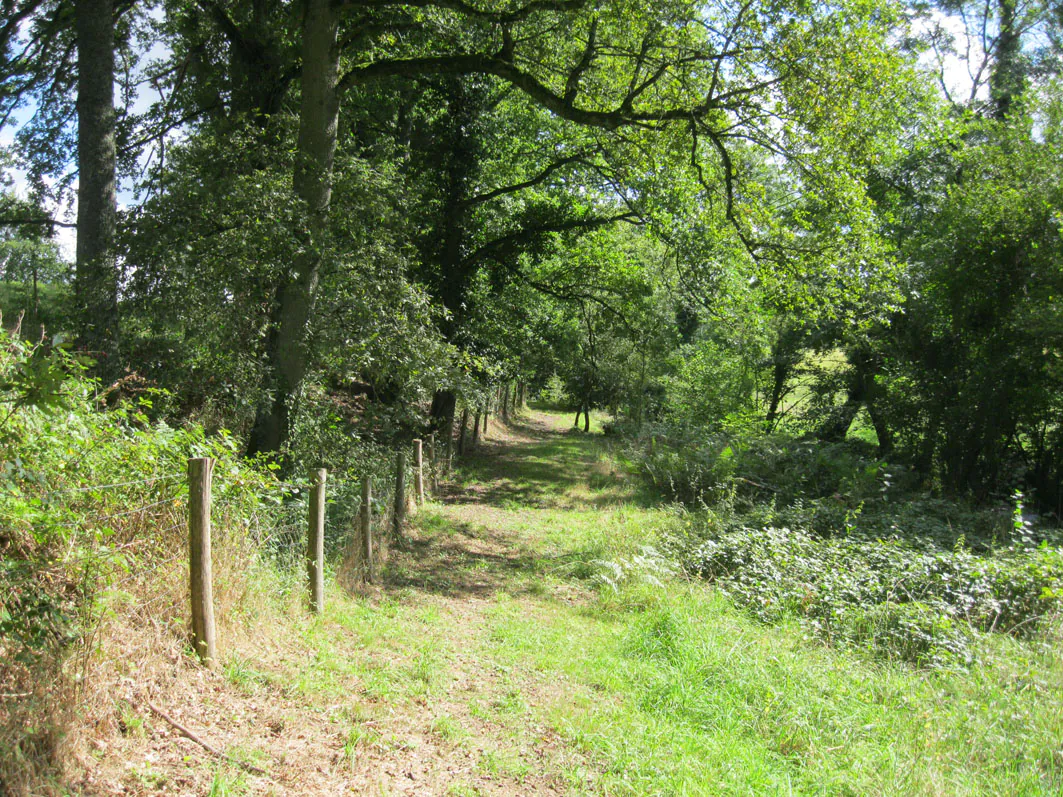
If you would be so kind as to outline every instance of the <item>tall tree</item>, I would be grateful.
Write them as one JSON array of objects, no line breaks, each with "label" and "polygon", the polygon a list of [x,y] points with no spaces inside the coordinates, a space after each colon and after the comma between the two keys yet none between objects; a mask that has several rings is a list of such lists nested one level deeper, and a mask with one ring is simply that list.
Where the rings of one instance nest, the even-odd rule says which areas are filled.
[{"label": "tall tree", "polygon": [[290,275],[279,289],[276,324],[269,351],[272,383],[267,405],[259,410],[252,432],[249,453],[278,451],[289,435],[290,406],[307,371],[309,322],[317,296],[332,189],[332,173],[337,143],[339,100],[337,89],[339,74],[338,18],[332,0],[308,0],[303,36],[300,120],[294,183],[295,194],[304,202],[308,218],[307,239]]},{"label": "tall tree", "polygon": [[78,148],[78,223],[75,289],[80,315],[80,338],[83,345],[107,358],[106,373],[114,373],[119,353],[118,281],[115,245],[117,212],[114,83],[114,0],[76,0],[75,7],[78,57],[77,86]]}]

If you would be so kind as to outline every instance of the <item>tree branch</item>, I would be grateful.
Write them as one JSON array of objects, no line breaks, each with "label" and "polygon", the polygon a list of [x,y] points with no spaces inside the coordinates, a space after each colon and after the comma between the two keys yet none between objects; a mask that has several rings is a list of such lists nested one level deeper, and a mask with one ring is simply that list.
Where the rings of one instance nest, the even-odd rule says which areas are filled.
[{"label": "tree branch", "polygon": [[[652,111],[635,111],[622,107],[609,111],[591,110],[577,107],[572,100],[559,95],[530,74],[521,70],[511,61],[496,55],[463,54],[446,56],[433,56],[377,62],[352,69],[345,74],[340,82],[340,89],[345,90],[372,80],[395,76],[412,77],[428,74],[490,74],[507,81],[539,104],[559,117],[585,126],[613,130],[624,126],[639,125],[659,125],[672,121],[682,121],[702,117],[721,106],[716,97],[706,96],[704,100],[691,106],[666,108]],[[755,91],[774,82],[767,81],[762,85],[733,90],[726,95],[727,100]]]},{"label": "tree branch", "polygon": [[36,216],[16,217],[0,216],[0,227],[14,227],[27,225],[40,226],[50,226],[76,229],[78,224],[74,223],[61,221],[45,216]]},{"label": "tree branch", "polygon": [[563,100],[568,105],[572,105],[578,93],[580,80],[592,63],[596,53],[596,43],[598,24],[598,20],[596,16],[591,24],[587,42],[580,60],[572,71],[568,74]]},{"label": "tree branch", "polygon": [[630,221],[639,217],[635,213],[628,212],[607,217],[595,217],[588,219],[572,219],[525,228],[498,238],[478,248],[462,261],[464,265],[489,257],[501,263],[500,253],[521,243],[529,241],[540,235],[557,232],[564,232],[578,229],[590,230],[623,221]]},{"label": "tree branch", "polygon": [[470,198],[458,203],[461,209],[466,209],[474,205],[481,204],[498,197],[538,185],[544,182],[556,171],[570,164],[583,161],[588,153],[581,152],[552,163],[536,176],[522,182],[495,189]]},{"label": "tree branch", "polygon": [[577,11],[588,5],[588,0],[533,0],[520,8],[507,12],[482,9],[463,0],[346,0],[340,3],[340,8],[384,8],[398,6],[420,8],[436,8],[454,11],[479,19],[505,25],[523,21],[539,12],[570,12]]}]

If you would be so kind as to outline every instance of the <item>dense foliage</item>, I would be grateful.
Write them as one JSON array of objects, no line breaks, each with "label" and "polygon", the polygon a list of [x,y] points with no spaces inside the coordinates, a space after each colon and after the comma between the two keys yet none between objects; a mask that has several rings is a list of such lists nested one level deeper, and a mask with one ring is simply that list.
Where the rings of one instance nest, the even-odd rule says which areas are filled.
[{"label": "dense foliage", "polygon": [[[84,639],[119,574],[173,547],[183,459],[195,451],[219,459],[239,528],[255,531],[274,562],[295,556],[301,495],[290,487],[311,467],[328,466],[335,477],[335,528],[353,523],[359,478],[375,475],[385,505],[395,449],[434,432],[444,461],[475,443],[489,416],[508,416],[532,394],[571,413],[585,432],[598,408],[656,494],[691,513],[672,558],[766,620],[798,615],[819,635],[923,664],[973,663],[983,633],[1043,634],[1061,591],[1057,523],[1063,511],[1063,102],[1059,14],[1047,4],[832,0],[828,2],[452,0],[249,0],[112,4],[110,0],[10,0],[0,30],[0,127],[18,128],[0,163],[0,310],[7,327],[0,354],[0,554],[6,583],[0,630],[12,661],[53,655]],[[56,232],[77,226],[75,262],[65,262]],[[77,196],[77,225],[63,212]]]}]

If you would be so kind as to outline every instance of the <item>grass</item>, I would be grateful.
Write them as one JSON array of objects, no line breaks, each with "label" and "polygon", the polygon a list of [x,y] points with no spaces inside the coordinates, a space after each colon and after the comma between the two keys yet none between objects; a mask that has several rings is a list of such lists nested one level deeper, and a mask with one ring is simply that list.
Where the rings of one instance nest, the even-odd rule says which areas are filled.
[{"label": "grass", "polygon": [[[532,594],[515,589],[499,594],[488,612],[491,624],[480,654],[498,666],[519,670],[550,694],[538,714],[597,765],[593,788],[610,793],[806,793],[1039,794],[1063,790],[1063,667],[1049,644],[999,639],[986,667],[970,671],[922,671],[821,645],[795,625],[766,626],[756,622],[706,586],[673,578],[658,586],[639,580],[600,590],[590,601],[573,606],[546,593]],[[587,581],[602,560],[623,560],[644,545],[652,545],[672,520],[666,511],[611,501],[601,510],[594,490],[614,490],[615,482],[596,479],[586,466],[603,457],[590,440],[567,437],[530,448],[532,459],[509,461],[499,471],[507,484],[519,485],[532,504],[488,518],[527,551],[523,577]],[[423,519],[423,528],[445,535],[449,509]],[[551,483],[543,470],[548,457],[557,457],[558,480]],[[474,462],[470,470],[476,484],[489,463]],[[505,699],[495,704],[495,716],[504,715]],[[560,677],[564,689],[547,688]]]},{"label": "grass", "polygon": [[665,591],[638,585],[612,595],[582,612],[559,611],[530,620],[514,605],[497,607],[490,655],[501,661],[530,665],[536,671],[563,674],[567,688],[549,707],[550,721],[571,741],[605,764],[600,788],[638,793],[712,793],[796,791],[800,793],[1044,793],[1060,787],[1058,742],[1062,732],[1058,681],[1032,689],[1012,665],[977,673],[925,673],[880,664],[803,639],[797,627],[756,625],[718,596],[698,585],[671,584]]},{"label": "grass", "polygon": [[[487,442],[464,465],[448,501],[429,504],[415,516],[407,550],[391,552],[380,589],[352,595],[333,582],[323,616],[308,618],[301,611],[273,610],[248,641],[234,644],[215,683],[220,710],[200,715],[219,722],[207,735],[216,740],[226,732],[226,711],[249,719],[240,727],[263,728],[259,736],[227,741],[226,749],[249,749],[288,791],[395,793],[412,787],[437,794],[1032,794],[1063,793],[1063,665],[1055,648],[1043,640],[994,639],[978,669],[925,671],[880,661],[867,652],[827,648],[795,624],[760,624],[707,585],[668,571],[651,551],[678,521],[674,512],[654,505],[612,460],[603,437],[570,432],[571,416],[538,412],[501,443],[503,429],[493,421]],[[265,788],[244,774],[215,765],[199,793],[241,794]],[[137,769],[140,789],[180,771],[155,765]],[[153,742],[139,726],[127,739],[127,759]]]}]

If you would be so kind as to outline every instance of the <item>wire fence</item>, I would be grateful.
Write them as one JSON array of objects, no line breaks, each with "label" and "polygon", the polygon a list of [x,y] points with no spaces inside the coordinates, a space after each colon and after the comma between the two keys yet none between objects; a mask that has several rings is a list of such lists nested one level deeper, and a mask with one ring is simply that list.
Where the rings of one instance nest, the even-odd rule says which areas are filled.
[{"label": "wire fence", "polygon": [[[315,521],[312,479],[247,478],[227,471],[214,473],[206,503],[199,505],[190,470],[185,472],[155,473],[139,479],[43,488],[28,520],[39,537],[63,540],[58,551],[50,547],[47,560],[27,558],[7,574],[18,577],[21,596],[36,583],[79,583],[84,594],[95,594],[124,607],[123,614],[130,622],[180,622],[180,605],[187,607],[191,591],[194,617],[196,589],[189,589],[197,577],[195,520],[197,507],[207,519],[206,534],[212,534],[229,560],[242,551],[270,562],[284,577],[277,583],[291,588],[312,563],[312,533],[316,522],[323,539],[323,553],[347,571],[371,581],[382,560],[396,525],[396,514],[429,497],[446,473],[447,465],[434,444],[418,446],[386,451],[344,471],[329,474],[324,483],[324,515]],[[362,486],[368,478],[372,485],[367,527]],[[247,563],[221,561],[222,569],[228,575]],[[317,561],[318,572],[323,572],[323,558]],[[208,562],[206,579],[214,578]]]},{"label": "wire fence", "polygon": [[83,486],[51,488],[47,492],[54,494],[64,494],[94,492],[101,492],[105,490],[153,484],[161,482],[177,481],[185,478],[185,474],[171,474],[167,475],[149,477],[144,479],[106,484]]}]

